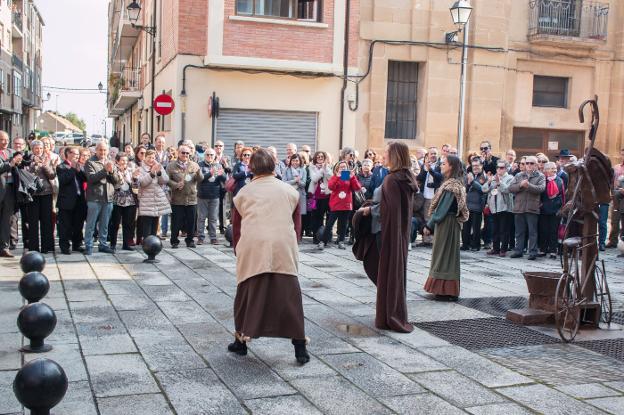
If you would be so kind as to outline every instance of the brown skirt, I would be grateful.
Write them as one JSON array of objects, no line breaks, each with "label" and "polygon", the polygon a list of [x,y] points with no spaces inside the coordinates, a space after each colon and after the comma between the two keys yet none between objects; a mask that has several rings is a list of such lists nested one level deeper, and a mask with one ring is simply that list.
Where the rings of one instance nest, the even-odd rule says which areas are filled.
[{"label": "brown skirt", "polygon": [[445,295],[458,297],[460,292],[460,280],[452,280],[436,279],[429,276],[424,285],[424,289],[428,292],[437,295]]},{"label": "brown skirt", "polygon": [[304,318],[300,286],[296,276],[272,273],[264,273],[250,278],[238,285],[234,305],[235,331],[243,338],[275,337],[295,339],[305,339]]}]

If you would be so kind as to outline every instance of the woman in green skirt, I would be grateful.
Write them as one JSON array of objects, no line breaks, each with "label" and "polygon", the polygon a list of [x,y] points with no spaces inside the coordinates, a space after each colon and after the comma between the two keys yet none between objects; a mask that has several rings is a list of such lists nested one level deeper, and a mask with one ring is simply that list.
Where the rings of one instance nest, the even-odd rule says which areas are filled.
[{"label": "woman in green skirt", "polygon": [[431,265],[428,279],[425,283],[424,288],[427,292],[434,294],[436,300],[445,301],[457,301],[460,291],[460,246],[461,224],[468,220],[469,213],[466,203],[466,194],[463,169],[459,157],[449,156],[442,161],[441,171],[445,179],[443,183],[436,193],[432,201],[429,213],[431,217],[424,229],[424,235],[434,234]]}]

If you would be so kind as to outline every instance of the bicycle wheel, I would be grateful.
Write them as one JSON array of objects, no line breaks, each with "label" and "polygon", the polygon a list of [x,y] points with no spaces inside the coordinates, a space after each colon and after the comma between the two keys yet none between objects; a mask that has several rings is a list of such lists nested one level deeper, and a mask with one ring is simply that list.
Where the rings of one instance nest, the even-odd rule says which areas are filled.
[{"label": "bicycle wheel", "polygon": [[560,278],[557,287],[555,298],[555,322],[561,339],[565,342],[571,342],[575,337],[580,326],[580,308],[578,304],[578,291],[573,274],[564,273]]},{"label": "bicycle wheel", "polygon": [[606,278],[606,273],[604,263],[602,260],[602,269],[598,264],[595,268],[595,299],[600,305],[600,321],[607,324],[611,324],[612,314],[612,302]]}]

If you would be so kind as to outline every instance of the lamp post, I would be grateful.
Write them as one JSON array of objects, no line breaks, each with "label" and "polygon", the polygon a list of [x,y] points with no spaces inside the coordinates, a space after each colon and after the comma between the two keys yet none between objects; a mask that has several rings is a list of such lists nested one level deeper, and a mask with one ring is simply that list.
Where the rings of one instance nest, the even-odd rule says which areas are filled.
[{"label": "lamp post", "polygon": [[[153,0],[152,26],[137,25],[136,23],[141,11],[141,7],[136,0],[133,0],[126,8],[130,22],[131,20],[132,27],[144,31],[151,36],[152,40],[151,73],[151,100],[153,101],[155,97],[155,83],[156,39],[156,6],[157,2]],[[153,141],[154,129],[154,106],[152,101],[150,116],[150,140]]]},{"label": "lamp post", "polygon": [[463,157],[464,139],[465,104],[466,70],[468,56],[467,55],[467,47],[469,28],[469,20],[472,10],[470,3],[466,0],[457,0],[450,9],[453,22],[458,27],[458,31],[454,33],[452,37],[447,36],[447,42],[453,41],[455,35],[463,31],[461,66],[459,107],[458,122],[458,135],[457,144],[458,156],[460,159]]}]

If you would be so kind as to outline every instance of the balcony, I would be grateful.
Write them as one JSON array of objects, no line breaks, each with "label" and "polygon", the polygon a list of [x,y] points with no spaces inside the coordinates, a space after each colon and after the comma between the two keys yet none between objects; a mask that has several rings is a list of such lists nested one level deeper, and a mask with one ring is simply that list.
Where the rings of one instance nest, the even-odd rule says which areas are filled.
[{"label": "balcony", "polygon": [[[118,69],[121,65],[120,62],[127,60],[135,44],[140,33],[140,30],[133,27],[127,13],[126,5],[126,1],[121,1],[120,10],[120,15],[114,41],[112,46],[111,61],[112,65],[111,66],[112,70],[116,71],[115,65]],[[116,22],[110,22],[113,24]]]},{"label": "balcony", "polygon": [[13,12],[12,13],[12,37],[15,38],[22,38],[23,36],[23,17],[21,12],[15,11]]},{"label": "balcony", "polygon": [[12,61],[13,67],[21,73],[23,73],[24,67],[23,61],[16,55],[12,55]]},{"label": "balcony", "polygon": [[609,4],[594,1],[580,0],[530,0],[529,5],[529,29],[528,38],[531,43],[555,46],[563,46],[577,48],[594,48],[606,43],[609,11]]},{"label": "balcony", "polygon": [[117,76],[113,75],[109,81],[112,91],[109,103],[109,112],[111,116],[117,116],[122,114],[142,97],[141,78],[141,68],[126,68],[121,71],[121,76]]}]

